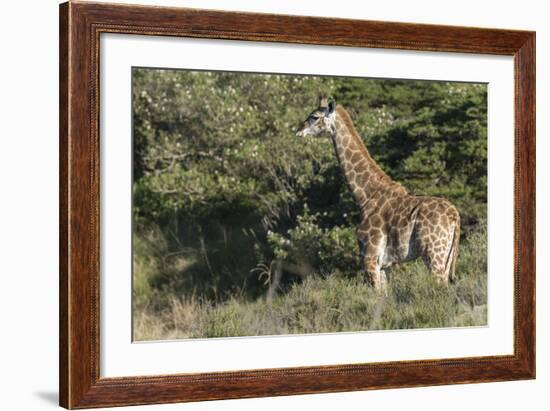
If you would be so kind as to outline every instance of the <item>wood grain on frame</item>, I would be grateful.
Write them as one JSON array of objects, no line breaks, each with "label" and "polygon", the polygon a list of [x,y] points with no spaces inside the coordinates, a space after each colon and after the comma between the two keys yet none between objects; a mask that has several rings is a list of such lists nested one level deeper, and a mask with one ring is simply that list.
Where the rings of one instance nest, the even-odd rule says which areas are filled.
[{"label": "wood grain on frame", "polygon": [[[82,408],[267,396],[511,380],[535,378],[535,36],[534,32],[276,15],[211,11],[191,9],[70,2],[60,5],[60,404],[67,408]],[[108,32],[166,36],[265,41],[447,52],[482,53],[515,56],[515,201],[514,355],[505,356],[345,365],[171,375],[146,377],[100,378],[99,369],[99,82],[99,34]]]}]

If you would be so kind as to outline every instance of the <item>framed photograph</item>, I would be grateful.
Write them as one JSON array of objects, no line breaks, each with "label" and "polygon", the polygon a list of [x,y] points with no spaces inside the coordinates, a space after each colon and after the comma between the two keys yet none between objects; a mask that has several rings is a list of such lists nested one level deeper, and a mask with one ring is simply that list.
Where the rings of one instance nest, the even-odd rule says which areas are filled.
[{"label": "framed photograph", "polygon": [[178,8],[69,2],[60,5],[60,405],[70,409],[527,379],[535,378],[535,32],[214,11]]}]

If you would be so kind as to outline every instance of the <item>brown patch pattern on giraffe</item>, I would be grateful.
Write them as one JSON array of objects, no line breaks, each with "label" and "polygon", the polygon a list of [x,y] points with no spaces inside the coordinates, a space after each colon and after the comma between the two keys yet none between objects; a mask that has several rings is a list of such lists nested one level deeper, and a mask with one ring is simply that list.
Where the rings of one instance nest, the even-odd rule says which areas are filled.
[{"label": "brown patch pattern on giraffe", "polygon": [[460,235],[460,217],[456,207],[444,198],[410,195],[404,187],[390,178],[379,166],[371,156],[357,132],[349,115],[344,108],[322,97],[318,108],[311,113],[297,133],[297,136],[317,135],[328,132],[332,139],[337,157],[349,188],[361,212],[361,221],[357,228],[357,237],[360,248],[362,266],[367,275],[369,283],[378,290],[385,289],[386,279],[384,270],[394,264],[415,259],[421,257],[427,266],[440,282],[446,284],[454,278]]}]

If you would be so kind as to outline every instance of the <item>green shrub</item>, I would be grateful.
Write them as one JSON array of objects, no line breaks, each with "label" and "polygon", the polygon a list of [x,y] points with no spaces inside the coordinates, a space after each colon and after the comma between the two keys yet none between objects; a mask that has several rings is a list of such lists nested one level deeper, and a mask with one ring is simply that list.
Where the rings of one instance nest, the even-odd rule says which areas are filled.
[{"label": "green shrub", "polygon": [[297,217],[297,226],[287,230],[286,236],[268,230],[267,237],[268,242],[276,258],[283,260],[304,264],[323,275],[335,272],[344,272],[353,273],[359,270],[358,249],[355,231],[353,227],[337,226],[323,229],[319,224],[320,213],[311,213],[306,204],[303,213]]}]

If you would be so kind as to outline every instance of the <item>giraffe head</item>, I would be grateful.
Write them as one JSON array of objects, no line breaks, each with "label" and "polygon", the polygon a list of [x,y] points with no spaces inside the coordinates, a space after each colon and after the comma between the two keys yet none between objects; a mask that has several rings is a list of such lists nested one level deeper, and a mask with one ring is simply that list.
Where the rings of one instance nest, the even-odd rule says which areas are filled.
[{"label": "giraffe head", "polygon": [[320,97],[318,108],[313,111],[306,119],[297,131],[295,136],[302,137],[310,135],[316,136],[321,134],[324,132],[333,132],[335,125],[335,104],[334,100],[329,100],[325,97]]}]

